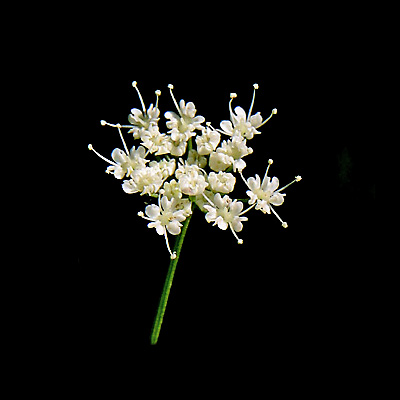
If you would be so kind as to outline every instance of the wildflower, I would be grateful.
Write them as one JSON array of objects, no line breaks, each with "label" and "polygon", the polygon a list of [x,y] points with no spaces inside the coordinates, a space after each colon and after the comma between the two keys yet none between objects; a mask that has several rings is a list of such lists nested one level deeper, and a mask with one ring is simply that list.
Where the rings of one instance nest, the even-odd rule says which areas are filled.
[{"label": "wildflower", "polygon": [[193,102],[186,103],[182,99],[178,105],[172,91],[173,85],[170,84],[169,87],[171,95],[179,114],[169,111],[164,114],[165,118],[169,120],[166,123],[171,140],[172,143],[171,154],[175,156],[181,156],[186,152],[187,142],[191,137],[196,135],[195,130],[203,130],[204,128],[201,124],[205,121],[205,117],[199,116],[195,117],[196,109]]},{"label": "wildflower", "polygon": [[157,193],[163,184],[164,180],[163,176],[163,172],[157,163],[157,165],[155,165],[136,170],[131,174],[131,180],[125,180],[122,186],[124,191],[129,194],[140,192],[141,195],[146,195],[144,194],[152,195]]},{"label": "wildflower", "polygon": [[273,109],[271,114],[269,118],[264,121],[262,119],[260,112],[256,113],[257,114],[251,116],[255,98],[255,92],[259,87],[257,83],[252,86],[254,87],[253,96],[249,111],[247,116],[243,108],[237,105],[233,113],[231,104],[233,99],[237,97],[236,93],[231,93],[230,97],[229,108],[230,113],[231,121],[223,120],[220,124],[221,129],[220,132],[226,134],[230,136],[234,136],[236,135],[241,136],[247,139],[252,139],[255,134],[261,134],[257,129],[266,123],[272,116],[272,115],[277,113],[277,109]]},{"label": "wildflower", "polygon": [[126,175],[127,177],[131,176],[134,170],[145,168],[146,163],[150,161],[145,159],[147,154],[145,148],[142,146],[138,146],[137,150],[134,145],[129,152],[122,134],[121,129],[121,125],[117,124],[117,125],[108,124],[108,123],[102,120],[101,123],[103,125],[110,125],[118,128],[118,129],[125,151],[118,148],[114,149],[111,155],[114,161],[109,160],[96,151],[90,143],[88,147],[90,151],[91,150],[102,159],[112,165],[107,168],[106,173],[114,175],[116,179],[122,179]]},{"label": "wildflower", "polygon": [[246,163],[242,158],[245,156],[253,153],[253,148],[247,147],[246,143],[246,139],[241,136],[233,136],[228,140],[222,142],[221,146],[217,149],[217,153],[223,153],[230,157],[230,160],[232,160],[233,171],[236,172],[236,170],[241,171],[246,167]]},{"label": "wildflower", "polygon": [[208,211],[205,218],[208,223],[212,222],[220,228],[220,229],[225,230],[229,227],[237,240],[238,244],[242,244],[243,240],[238,238],[236,232],[240,232],[243,228],[242,221],[247,221],[248,217],[242,217],[243,203],[234,199],[234,201],[227,195],[221,197],[220,193],[216,193],[212,201],[205,196],[204,196],[209,204],[205,204],[204,208]]},{"label": "wildflower", "polygon": [[172,259],[176,258],[176,254],[171,251],[168,239],[167,231],[168,232],[173,235],[179,235],[181,231],[182,223],[191,212],[188,214],[188,209],[184,207],[177,210],[177,202],[174,198],[170,200],[164,195],[160,200],[161,194],[160,192],[158,199],[158,205],[150,204],[145,209],[146,217],[143,212],[139,212],[138,215],[151,222],[147,226],[150,228],[155,228],[157,233],[160,235],[164,235],[169,253]]},{"label": "wildflower", "polygon": [[209,161],[209,165],[212,170],[218,172],[226,170],[227,168],[233,164],[235,160],[230,156],[221,152],[212,152],[210,156]]},{"label": "wildflower", "polygon": [[279,181],[277,177],[272,178],[268,177],[268,171],[273,162],[272,158],[267,162],[269,164],[262,182],[261,182],[260,178],[256,173],[255,178],[251,177],[246,180],[241,173],[241,177],[249,189],[246,193],[250,197],[249,204],[254,205],[256,210],[261,210],[264,214],[266,213],[270,214],[272,211],[282,224],[283,227],[287,228],[288,224],[281,219],[272,206],[279,206],[283,204],[285,194],[279,193],[293,183],[301,180],[301,176],[297,176],[291,183],[278,190],[279,185]]},{"label": "wildflower", "polygon": [[201,136],[197,136],[196,139],[197,150],[200,155],[208,155],[212,153],[217,147],[220,141],[221,136],[219,132],[207,126],[206,130],[204,131],[203,132]]},{"label": "wildflower", "polygon": [[230,173],[219,172],[217,175],[215,172],[210,172],[209,176],[208,174],[208,178],[210,185],[211,189],[216,192],[225,193],[229,193],[233,191],[236,182],[236,178]]},{"label": "wildflower", "polygon": [[155,153],[156,156],[161,155],[167,154],[171,152],[172,144],[167,135],[159,132],[159,129],[157,125],[151,125],[148,129],[143,131],[141,135],[141,139],[144,146],[148,149],[151,154]]},{"label": "wildflower", "polygon": [[198,166],[194,164],[190,165],[181,163],[181,164],[175,173],[175,175],[178,180],[181,191],[185,194],[191,196],[197,196],[202,194],[208,185],[202,171]]},{"label": "wildflower", "polygon": [[141,138],[142,134],[153,126],[157,124],[159,120],[159,116],[160,112],[158,108],[158,99],[161,93],[158,89],[155,93],[157,97],[156,105],[154,108],[152,103],[146,112],[146,108],[139,90],[137,86],[137,82],[133,80],[132,85],[136,90],[138,94],[142,107],[142,111],[135,108],[131,109],[131,113],[128,117],[128,121],[132,124],[132,126],[128,133],[132,133],[135,139]]}]

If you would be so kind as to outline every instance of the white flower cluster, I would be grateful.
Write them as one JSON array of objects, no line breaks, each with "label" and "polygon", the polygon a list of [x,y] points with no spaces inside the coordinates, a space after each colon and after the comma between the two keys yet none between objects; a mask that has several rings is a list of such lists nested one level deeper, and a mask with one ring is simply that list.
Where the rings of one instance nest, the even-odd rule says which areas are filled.
[{"label": "white flower cluster", "polygon": [[[101,124],[117,128],[123,144],[123,149],[115,148],[111,154],[112,161],[106,158],[89,146],[97,155],[109,164],[106,172],[123,181],[122,188],[128,194],[137,193],[157,198],[157,204],[151,204],[137,215],[149,221],[148,228],[155,228],[157,233],[164,236],[171,259],[177,256],[171,250],[167,234],[180,235],[183,220],[192,214],[194,204],[205,214],[205,219],[223,230],[230,229],[239,244],[244,242],[236,235],[243,230],[243,224],[248,218],[243,215],[253,208],[269,214],[273,212],[285,228],[288,224],[282,221],[272,206],[282,206],[285,194],[280,193],[293,183],[301,180],[300,175],[287,185],[278,190],[279,182],[277,177],[269,178],[268,173],[272,160],[268,160],[268,166],[262,181],[258,175],[245,179],[243,173],[246,163],[243,158],[254,152],[246,143],[262,132],[258,130],[278,111],[274,109],[266,120],[262,119],[260,112],[252,115],[256,90],[258,85],[254,84],[253,98],[247,116],[244,109],[238,106],[232,111],[232,101],[238,95],[231,93],[229,104],[230,120],[221,120],[220,129],[213,128],[209,122],[205,123],[205,117],[198,115],[194,103],[181,100],[178,105],[173,93],[173,85],[168,85],[177,113],[170,111],[165,112],[166,124],[166,133],[160,133],[158,101],[162,91],[157,90],[155,107],[151,104],[147,110],[135,80],[132,85],[136,89],[143,110],[133,108],[128,117],[130,125],[110,124],[102,119]],[[247,194],[249,207],[244,210],[243,202],[228,196],[235,188],[236,178],[231,172],[239,174],[248,188]],[[125,127],[140,144],[128,149],[121,130]],[[221,134],[229,137],[221,142]]]}]

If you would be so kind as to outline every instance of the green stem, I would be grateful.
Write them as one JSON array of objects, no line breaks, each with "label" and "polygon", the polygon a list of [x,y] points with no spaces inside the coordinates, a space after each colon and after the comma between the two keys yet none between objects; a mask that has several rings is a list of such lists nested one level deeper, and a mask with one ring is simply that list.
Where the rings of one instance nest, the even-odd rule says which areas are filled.
[{"label": "green stem", "polygon": [[157,344],[158,339],[160,332],[166,307],[175,272],[178,261],[186,232],[192,215],[187,217],[182,228],[181,232],[176,239],[173,252],[176,252],[176,259],[171,259],[166,279],[164,285],[153,327],[151,335],[151,344],[153,345]]}]

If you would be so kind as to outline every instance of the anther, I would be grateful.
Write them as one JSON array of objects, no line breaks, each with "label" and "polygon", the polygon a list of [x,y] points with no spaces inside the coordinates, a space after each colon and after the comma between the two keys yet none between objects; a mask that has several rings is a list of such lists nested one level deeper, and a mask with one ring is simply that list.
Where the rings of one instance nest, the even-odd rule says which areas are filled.
[{"label": "anther", "polygon": [[132,84],[133,87],[136,87],[137,85],[137,81],[133,81]]},{"label": "anther", "polygon": [[289,225],[285,222],[283,222],[282,225],[283,228],[287,228],[288,226]]},{"label": "anther", "polygon": [[93,150],[93,148],[92,144],[89,144],[88,147],[89,150]]},{"label": "anther", "polygon": [[268,162],[269,165],[273,164],[273,160],[271,159],[269,159]]},{"label": "anther", "polygon": [[296,176],[295,178],[297,182],[301,181],[302,179],[302,177],[300,176]]},{"label": "anther", "polygon": [[273,114],[277,114],[277,110],[275,107],[272,111]]},{"label": "anther", "polygon": [[230,93],[230,98],[232,99],[237,97],[237,94],[235,93]]},{"label": "anther", "polygon": [[258,89],[259,87],[260,86],[256,83],[254,84],[253,85],[254,89]]},{"label": "anther", "polygon": [[107,124],[107,122],[105,120],[101,120],[100,122],[102,126],[108,125]]},{"label": "anther", "polygon": [[140,217],[144,217],[144,215],[143,211],[140,211],[136,214]]},{"label": "anther", "polygon": [[243,240],[241,239],[239,239],[238,242],[238,244],[243,244]]},{"label": "anther", "polygon": [[175,252],[170,256],[170,259],[176,259],[177,256]]},{"label": "anther", "polygon": [[170,89],[174,89],[174,86],[172,84],[168,84],[168,88]]}]

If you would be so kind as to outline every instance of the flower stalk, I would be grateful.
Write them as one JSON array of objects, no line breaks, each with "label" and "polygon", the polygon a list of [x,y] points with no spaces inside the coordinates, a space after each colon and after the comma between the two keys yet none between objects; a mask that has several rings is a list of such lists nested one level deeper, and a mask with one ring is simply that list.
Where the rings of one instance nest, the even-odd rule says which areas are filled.
[{"label": "flower stalk", "polygon": [[157,344],[163,320],[169,296],[178,261],[180,256],[181,250],[188,226],[192,215],[189,215],[186,219],[181,230],[181,232],[176,239],[173,252],[176,254],[176,258],[171,258],[168,271],[164,285],[156,315],[153,326],[151,334],[151,344],[153,345]]}]

